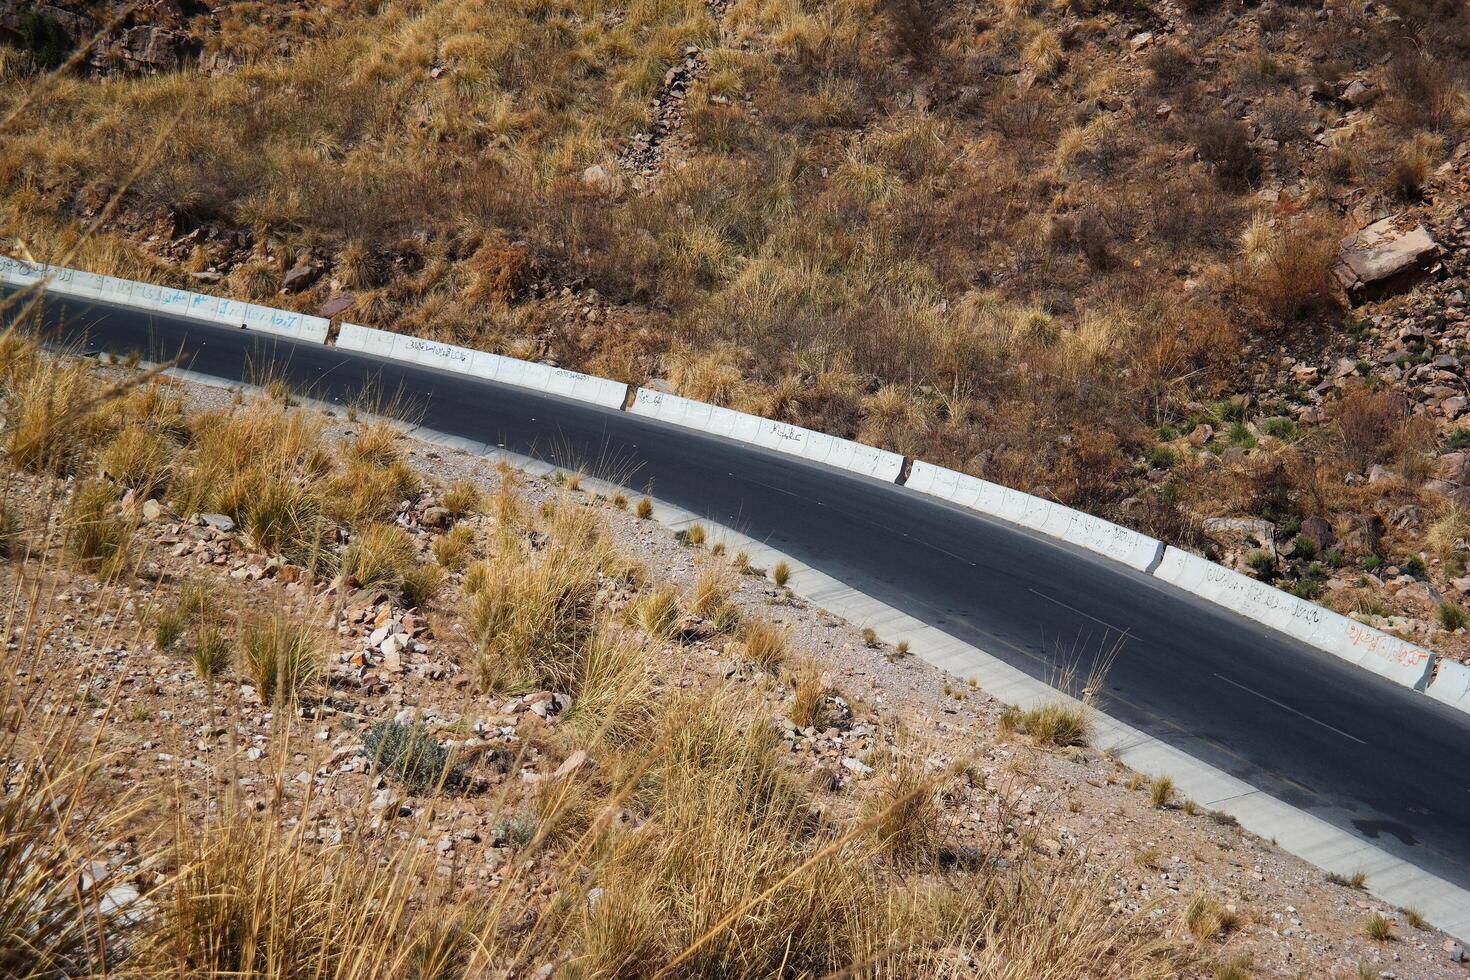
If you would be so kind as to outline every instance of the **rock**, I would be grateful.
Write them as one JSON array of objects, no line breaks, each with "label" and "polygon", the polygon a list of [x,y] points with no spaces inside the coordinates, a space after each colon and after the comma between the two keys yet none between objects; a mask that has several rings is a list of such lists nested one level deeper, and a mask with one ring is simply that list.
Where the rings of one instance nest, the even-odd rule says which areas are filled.
[{"label": "rock", "polygon": [[1355,108],[1362,108],[1372,104],[1376,99],[1377,91],[1365,82],[1361,79],[1350,82],[1338,96],[1341,101]]},{"label": "rock", "polygon": [[198,522],[202,525],[224,533],[229,533],[234,531],[236,527],[235,521],[226,515],[214,513],[199,513],[197,517]]},{"label": "rock", "polygon": [[1423,509],[1416,505],[1406,504],[1394,508],[1390,513],[1389,521],[1396,527],[1403,530],[1415,530],[1422,526],[1424,514]]},{"label": "rock", "polygon": [[1276,525],[1264,519],[1248,518],[1223,517],[1205,519],[1202,526],[1206,534],[1217,539],[1228,536],[1238,535],[1245,539],[1254,541],[1256,545],[1269,547],[1276,534]]},{"label": "rock", "polygon": [[1371,484],[1389,481],[1395,479],[1395,474],[1387,468],[1379,464],[1374,464],[1369,470],[1367,476],[1367,481]]},{"label": "rock", "polygon": [[621,191],[621,179],[602,164],[595,164],[586,168],[581,175],[582,184],[602,194],[615,195]]},{"label": "rock", "polygon": [[1355,553],[1362,554],[1375,554],[1379,551],[1382,537],[1386,530],[1385,524],[1377,514],[1368,513],[1358,515],[1353,518],[1351,528],[1344,538],[1344,545]]},{"label": "rock", "polygon": [[652,378],[645,381],[643,386],[649,390],[663,393],[674,394],[675,390],[673,385],[668,379],[662,378]]},{"label": "rock", "polygon": [[1403,289],[1426,273],[1438,255],[1439,247],[1421,224],[1408,231],[1399,231],[1394,226],[1394,218],[1388,217],[1373,223],[1342,240],[1339,260],[1334,270],[1343,287],[1355,298],[1378,298]]},{"label": "rock", "polygon": [[1452,939],[1446,939],[1441,947],[1451,962],[1459,963],[1465,961],[1466,957],[1466,951],[1464,946]]},{"label": "rock", "polygon": [[562,778],[570,775],[589,763],[589,757],[584,750],[578,749],[568,756],[555,772],[553,778]]},{"label": "rock", "polygon": [[1203,447],[1212,437],[1214,433],[1213,427],[1205,423],[1199,423],[1188,436],[1188,440],[1190,444],[1197,448]]},{"label": "rock", "polygon": [[1457,484],[1470,485],[1470,452],[1460,450],[1447,453],[1437,459],[1435,463],[1435,476],[1442,480]]},{"label": "rock", "polygon": [[311,263],[299,262],[286,272],[281,282],[281,293],[292,293],[302,291],[314,283],[321,274],[321,269]]},{"label": "rock", "polygon": [[571,705],[571,699],[564,694],[545,691],[539,691],[527,696],[524,700],[525,707],[533,714],[545,719],[557,717],[564,713]]},{"label": "rock", "polygon": [[841,761],[841,765],[845,768],[854,773],[861,776],[867,776],[873,773],[874,769],[857,759],[850,757],[844,757]]},{"label": "rock", "polygon": [[151,498],[143,502],[142,509],[142,513],[145,520],[152,521],[158,521],[166,515],[167,511],[165,507],[157,500]]},{"label": "rock", "polygon": [[1430,492],[1443,497],[1461,507],[1470,508],[1470,487],[1460,484],[1438,479],[1430,479],[1425,482],[1424,487]]},{"label": "rock", "polygon": [[448,527],[452,522],[452,514],[448,509],[441,506],[431,506],[423,510],[420,516],[420,522],[425,526],[437,528]]},{"label": "rock", "polygon": [[349,293],[344,293],[332,296],[318,307],[317,315],[322,317],[333,318],[346,312],[356,304],[356,295]]},{"label": "rock", "polygon": [[1415,581],[1410,584],[1395,591],[1395,599],[1404,606],[1416,607],[1422,610],[1430,610],[1438,607],[1444,600],[1442,595],[1427,582]]},{"label": "rock", "polygon": [[1324,554],[1335,546],[1337,541],[1336,536],[1329,522],[1318,516],[1308,518],[1302,522],[1300,532],[1302,536],[1312,541],[1318,554]]}]

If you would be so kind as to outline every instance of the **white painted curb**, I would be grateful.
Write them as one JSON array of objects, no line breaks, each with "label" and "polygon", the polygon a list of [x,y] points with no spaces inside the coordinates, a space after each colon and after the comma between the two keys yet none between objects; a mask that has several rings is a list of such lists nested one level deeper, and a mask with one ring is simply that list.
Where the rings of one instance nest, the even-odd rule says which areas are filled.
[{"label": "white painted curb", "polygon": [[803,459],[895,483],[903,470],[904,456],[800,427],[640,387],[629,409],[630,413],[799,457]]},{"label": "white painted curb", "polygon": [[316,343],[326,343],[330,324],[327,319],[153,284],[136,282],[63,267],[28,263],[0,255],[0,282],[17,287],[35,287],[64,295],[121,305],[287,337],[295,340]]}]

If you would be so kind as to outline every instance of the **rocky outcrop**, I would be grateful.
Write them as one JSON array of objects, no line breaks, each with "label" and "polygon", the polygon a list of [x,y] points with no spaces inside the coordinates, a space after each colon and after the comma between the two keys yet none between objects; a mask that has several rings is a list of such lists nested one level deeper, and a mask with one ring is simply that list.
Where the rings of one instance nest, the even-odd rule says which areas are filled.
[{"label": "rocky outcrop", "polygon": [[1337,277],[1351,297],[1358,298],[1378,298],[1408,287],[1432,268],[1440,248],[1421,224],[1407,230],[1396,229],[1394,217],[1388,217],[1375,222],[1342,240],[1339,260],[1335,268]]},{"label": "rocky outcrop", "polygon": [[92,44],[83,62],[98,71],[154,72],[172,69],[198,55],[201,45],[191,31],[189,15],[174,0],[155,0],[138,4],[87,4],[72,0],[56,0],[52,3],[33,3],[26,0],[0,0],[0,41],[29,51],[46,67],[55,67],[84,45]]}]

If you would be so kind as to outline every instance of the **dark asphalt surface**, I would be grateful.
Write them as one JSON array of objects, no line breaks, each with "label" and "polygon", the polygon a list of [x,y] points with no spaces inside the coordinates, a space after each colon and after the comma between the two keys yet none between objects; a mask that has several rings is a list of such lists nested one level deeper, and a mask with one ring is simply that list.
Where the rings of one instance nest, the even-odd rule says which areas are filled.
[{"label": "dark asphalt surface", "polygon": [[312,398],[399,410],[431,429],[492,444],[634,487],[762,540],[848,584],[1048,682],[1070,667],[1081,679],[1112,653],[1099,706],[1106,712],[1464,888],[1470,881],[1470,717],[1118,564],[899,487],[645,419],[519,389],[314,345],[296,345],[268,336],[59,297],[47,300],[41,318],[48,336],[69,346],[163,360],[180,356],[183,368],[233,381],[282,378]]}]

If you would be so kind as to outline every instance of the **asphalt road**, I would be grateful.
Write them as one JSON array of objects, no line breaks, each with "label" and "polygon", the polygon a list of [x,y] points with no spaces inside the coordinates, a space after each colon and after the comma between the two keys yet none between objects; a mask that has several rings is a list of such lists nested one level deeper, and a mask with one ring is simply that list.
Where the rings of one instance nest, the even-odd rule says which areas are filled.
[{"label": "asphalt road", "polygon": [[61,344],[158,360],[180,357],[184,368],[231,381],[282,379],[310,397],[403,413],[437,431],[491,444],[655,493],[659,498],[762,540],[835,578],[1049,682],[1067,669],[1085,679],[1099,660],[1111,659],[1098,706],[1112,715],[1463,888],[1470,884],[1470,718],[1122,565],[899,487],[642,418],[496,384],[338,350],[131,310],[53,298],[41,310],[42,329]]}]

